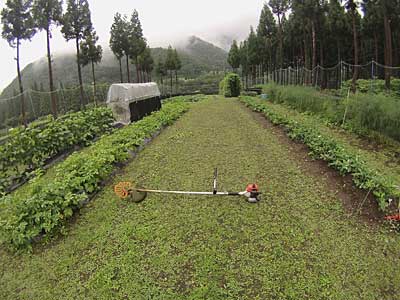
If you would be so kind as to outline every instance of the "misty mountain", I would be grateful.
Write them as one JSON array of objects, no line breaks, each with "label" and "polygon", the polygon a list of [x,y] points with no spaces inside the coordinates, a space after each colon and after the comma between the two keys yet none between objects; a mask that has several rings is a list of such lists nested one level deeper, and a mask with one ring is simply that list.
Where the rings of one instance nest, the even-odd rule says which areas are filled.
[{"label": "misty mountain", "polygon": [[[227,52],[220,48],[195,36],[191,36],[184,43],[176,47],[182,62],[182,68],[179,75],[188,78],[195,78],[201,75],[214,71],[219,71],[227,69]],[[68,87],[78,85],[76,58],[75,53],[61,55],[57,54],[53,55],[53,65],[54,81],[57,88],[61,85]],[[24,89],[31,88],[43,90],[48,90],[48,71],[47,58],[44,57],[24,67],[22,72]],[[98,83],[114,83],[120,81],[119,69],[119,65],[118,61],[109,49],[104,49],[102,62],[96,65],[96,78]],[[17,77],[3,91],[0,97],[11,97],[18,89]],[[160,59],[165,59],[167,50],[164,48],[152,48],[151,51],[156,64]],[[84,84],[92,84],[91,67],[87,66],[82,69]],[[122,62],[124,80],[127,80],[126,71],[126,62],[124,58]],[[132,78],[135,78],[136,73],[134,65],[130,64],[130,71]]]}]

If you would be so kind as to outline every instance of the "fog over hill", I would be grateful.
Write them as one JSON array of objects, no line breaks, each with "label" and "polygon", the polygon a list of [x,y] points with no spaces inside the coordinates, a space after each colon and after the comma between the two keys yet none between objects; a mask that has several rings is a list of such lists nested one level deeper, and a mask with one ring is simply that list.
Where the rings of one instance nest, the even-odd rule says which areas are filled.
[{"label": "fog over hill", "polygon": [[[195,36],[191,36],[178,43],[176,47],[182,61],[182,67],[180,74],[186,77],[196,77],[202,74],[212,71],[220,71],[228,68],[227,62],[227,52],[220,48]],[[57,53],[53,55],[53,61],[54,81],[58,88],[61,84],[65,87],[78,85],[76,59],[75,53],[70,52],[68,53]],[[22,72],[23,80],[23,84],[25,88],[31,88],[43,90],[48,90],[48,74],[47,57],[42,57],[24,68]],[[119,63],[111,51],[108,48],[104,50],[102,62],[96,65],[96,78],[99,83],[108,83],[119,82],[120,78],[119,73]],[[3,91],[1,95],[2,98],[11,97],[18,88],[16,77]],[[157,47],[159,48],[152,48],[152,55],[156,63],[160,58],[165,60],[166,52],[166,48]],[[92,81],[91,70],[88,65],[82,69],[84,83],[89,85]],[[136,73],[133,65],[130,65],[132,78],[134,78]],[[123,76],[126,81],[126,66],[124,60],[123,67]]]},{"label": "fog over hill", "polygon": [[[112,4],[106,1],[88,0],[90,6],[93,25],[99,37],[99,42],[104,49],[108,47],[110,36],[110,28],[113,21],[114,14],[118,12],[122,14],[130,15],[134,8],[138,10],[144,34],[152,48],[159,47],[166,47],[170,44],[174,45],[186,37],[194,35],[215,45],[227,50],[232,39],[243,39],[248,33],[250,25],[257,26],[259,16],[263,5],[263,1],[255,0],[239,1],[233,2],[228,0],[210,1],[212,0],[194,1],[171,0],[167,1],[157,0],[140,0],[136,1],[118,0],[113,0]],[[2,67],[0,74],[0,91],[8,85],[16,75],[15,56],[15,49],[11,48],[4,39],[0,39],[0,63]],[[46,54],[46,36],[43,31],[38,33],[29,41],[24,41],[21,46],[21,66],[24,67]],[[74,52],[74,42],[66,42],[60,31],[60,27],[53,27],[52,33],[51,48],[54,53],[70,51]],[[6,1],[0,1],[0,10],[5,7]],[[64,10],[66,7],[66,1],[64,1]]]}]

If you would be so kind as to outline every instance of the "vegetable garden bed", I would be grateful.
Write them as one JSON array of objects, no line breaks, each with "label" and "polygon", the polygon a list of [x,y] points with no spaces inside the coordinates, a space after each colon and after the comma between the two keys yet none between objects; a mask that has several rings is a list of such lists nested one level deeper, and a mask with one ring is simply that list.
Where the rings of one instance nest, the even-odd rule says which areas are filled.
[{"label": "vegetable garden bed", "polygon": [[26,128],[22,127],[11,129],[7,140],[4,144],[0,146],[0,194],[8,193],[15,187],[35,176],[35,170],[42,167],[53,158],[71,149],[75,146],[86,146],[90,144],[93,139],[111,130],[113,121],[112,111],[104,107],[99,107],[66,115],[61,118],[54,120],[50,115],[48,120],[43,126],[36,122],[31,124]]},{"label": "vegetable garden bed", "polygon": [[115,164],[125,161],[129,156],[129,151],[143,144],[146,139],[163,127],[171,124],[188,109],[189,104],[179,101],[165,104],[161,110],[133,124],[101,138],[95,143],[84,151],[72,154],[66,160],[56,167],[54,176],[49,182],[38,179],[32,183],[31,194],[20,199],[8,195],[2,200],[11,205],[13,213],[3,220],[0,228],[1,234],[0,239],[15,248],[30,246],[33,239],[42,234],[47,234],[61,227],[73,214],[90,195],[101,188],[101,182],[111,174]]}]

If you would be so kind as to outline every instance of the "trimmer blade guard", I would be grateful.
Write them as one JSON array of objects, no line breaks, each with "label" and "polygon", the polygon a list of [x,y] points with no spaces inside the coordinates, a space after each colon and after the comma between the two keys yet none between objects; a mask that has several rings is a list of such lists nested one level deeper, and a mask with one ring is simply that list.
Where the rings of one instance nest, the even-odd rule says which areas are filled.
[{"label": "trimmer blade guard", "polygon": [[138,188],[133,190],[132,190],[129,196],[129,199],[134,202],[137,203],[141,202],[146,199],[147,195],[147,192],[145,191],[140,191],[140,189]]}]

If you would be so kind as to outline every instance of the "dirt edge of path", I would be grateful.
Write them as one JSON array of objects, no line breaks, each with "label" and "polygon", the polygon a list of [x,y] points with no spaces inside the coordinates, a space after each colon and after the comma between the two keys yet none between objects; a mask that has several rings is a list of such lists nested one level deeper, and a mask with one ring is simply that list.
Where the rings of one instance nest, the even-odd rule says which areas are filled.
[{"label": "dirt edge of path", "polygon": [[358,188],[353,184],[352,175],[342,176],[335,170],[328,166],[325,161],[312,159],[309,155],[309,149],[305,144],[291,140],[286,133],[282,126],[272,124],[265,115],[259,112],[252,111],[250,108],[243,106],[253,118],[265,128],[271,130],[278,138],[281,143],[287,145],[291,151],[293,156],[298,162],[299,165],[304,172],[310,174],[314,177],[324,177],[326,180],[326,185],[330,192],[335,193],[342,202],[348,217],[357,216],[363,222],[373,227],[384,224],[384,214],[380,211],[377,203],[372,194]]}]

